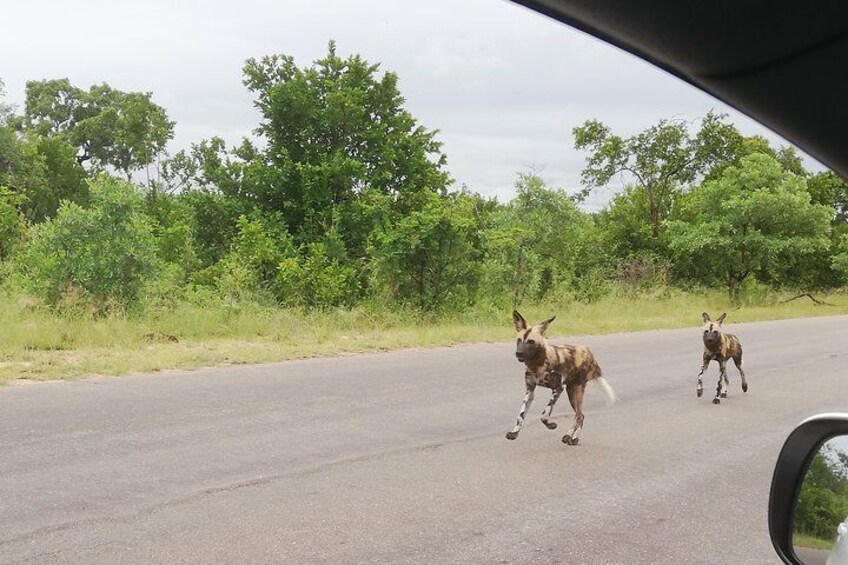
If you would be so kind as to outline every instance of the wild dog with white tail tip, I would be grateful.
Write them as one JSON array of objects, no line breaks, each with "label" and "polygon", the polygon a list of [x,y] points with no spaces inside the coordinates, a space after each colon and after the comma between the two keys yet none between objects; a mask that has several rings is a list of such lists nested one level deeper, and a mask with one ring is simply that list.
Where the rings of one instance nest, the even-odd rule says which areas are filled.
[{"label": "wild dog with white tail tip", "polygon": [[574,422],[569,432],[563,436],[562,442],[568,445],[577,445],[584,418],[582,407],[586,386],[589,381],[594,381],[599,384],[606,397],[608,404],[612,405],[615,400],[614,391],[601,375],[601,369],[588,347],[577,345],[555,346],[548,344],[544,334],[550,324],[555,320],[556,316],[530,327],[519,312],[513,310],[513,321],[517,332],[516,357],[519,362],[525,364],[525,383],[526,391],[517,421],[513,429],[505,435],[508,440],[516,439],[522,427],[526,413],[532,402],[536,385],[551,389],[552,397],[542,414],[541,420],[548,429],[554,430],[558,425],[550,420],[552,410],[562,392],[566,391],[572,407],[575,411]]},{"label": "wild dog with white tail tip", "polygon": [[748,386],[745,374],[742,368],[742,348],[738,339],[735,335],[723,332],[722,325],[727,313],[722,314],[716,321],[712,321],[709,315],[705,311],[702,316],[704,322],[703,329],[703,341],[704,345],[703,364],[698,379],[696,392],[698,397],[702,397],[703,391],[702,376],[708,367],[710,361],[714,360],[719,363],[720,371],[716,393],[712,403],[721,404],[721,398],[727,398],[727,389],[729,385],[726,368],[726,361],[732,358],[740,374],[743,392],[747,392]]}]

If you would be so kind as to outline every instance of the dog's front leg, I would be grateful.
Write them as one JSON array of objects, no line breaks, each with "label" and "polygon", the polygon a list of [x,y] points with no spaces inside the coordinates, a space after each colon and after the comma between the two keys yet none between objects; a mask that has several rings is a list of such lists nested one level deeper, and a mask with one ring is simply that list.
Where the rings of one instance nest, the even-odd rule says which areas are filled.
[{"label": "dog's front leg", "polygon": [[701,370],[698,375],[698,379],[696,391],[697,397],[701,397],[703,393],[703,384],[702,377],[703,373],[707,370],[709,363],[711,359],[711,354],[705,351],[703,355],[703,362]]},{"label": "dog's front leg", "polygon": [[529,376],[526,380],[526,390],[521,409],[514,428],[506,434],[506,439],[513,440],[517,438],[523,424],[527,412],[533,400],[536,384],[530,381]]},{"label": "dog's front leg", "polygon": [[541,419],[542,423],[549,429],[553,430],[557,427],[557,423],[550,420],[551,415],[553,408],[564,389],[560,386],[559,388],[552,390],[552,396],[548,404],[542,414]]}]

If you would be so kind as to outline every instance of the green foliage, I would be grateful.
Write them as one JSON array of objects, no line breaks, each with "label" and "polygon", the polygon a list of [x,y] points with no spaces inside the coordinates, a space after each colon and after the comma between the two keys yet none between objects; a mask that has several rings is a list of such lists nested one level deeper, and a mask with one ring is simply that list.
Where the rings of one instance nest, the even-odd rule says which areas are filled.
[{"label": "green foliage", "polygon": [[125,92],[116,90],[105,84],[92,86],[88,91],[73,86],[67,78],[27,82],[25,110],[23,122],[25,128],[43,137],[60,137],[78,148],[78,162],[90,161],[97,167],[112,167],[130,177],[132,172],[148,165],[164,150],[166,144],[173,136],[174,122],[169,120],[164,109],[152,102],[151,93]]},{"label": "green foliage", "polygon": [[840,234],[839,238],[834,246],[834,252],[831,258],[831,268],[836,273],[839,278],[839,283],[844,284],[848,283],[848,234]]},{"label": "green foliage", "polygon": [[197,239],[198,223],[193,209],[182,199],[164,196],[152,191],[145,199],[145,213],[150,217],[157,246],[157,256],[165,263],[172,267],[171,275],[176,277],[175,284],[183,284],[189,276],[201,268],[201,260],[199,256]]},{"label": "green foliage", "polygon": [[833,220],[835,226],[844,227],[848,222],[848,181],[846,181],[831,171],[827,171],[813,175],[808,179],[808,189],[814,202],[823,205],[831,207],[834,215]]},{"label": "green foliage", "polygon": [[394,207],[405,212],[417,207],[417,194],[443,190],[449,180],[443,169],[445,158],[433,132],[421,127],[403,106],[404,100],[397,87],[398,77],[389,71],[379,75],[379,66],[371,64],[356,55],[344,59],[336,54],[333,41],[326,56],[307,68],[299,68],[289,56],[279,55],[249,60],[244,69],[244,83],[257,97],[255,104],[263,116],[258,132],[268,142],[265,152],[243,151],[239,158],[238,195],[265,208],[282,212],[293,234],[306,243],[313,241],[333,225],[341,226],[348,249],[356,255],[363,255],[372,225],[361,226],[347,217],[360,211],[357,202],[363,194],[370,192],[389,196]]},{"label": "green foliage", "polygon": [[468,304],[474,296],[478,280],[478,252],[474,244],[475,218],[471,200],[461,193],[442,196],[431,194],[422,208],[405,216],[395,224],[378,233],[373,244],[374,271],[377,285],[399,302],[408,303],[423,311],[439,310],[451,306],[462,306]]},{"label": "green foliage", "polygon": [[803,481],[794,513],[794,532],[832,541],[836,533],[836,528],[848,515],[848,454],[826,446],[823,450],[814,455]]},{"label": "green foliage", "polygon": [[596,120],[590,120],[573,129],[575,148],[592,152],[582,173],[585,196],[592,188],[605,186],[616,176],[623,173],[629,175],[646,196],[649,219],[653,236],[658,238],[662,220],[669,215],[669,202],[681,186],[692,181],[708,167],[724,160],[739,136],[735,128],[724,121],[725,116],[710,113],[702,120],[700,129],[693,136],[685,122],[665,120],[628,139],[613,135],[608,127]]},{"label": "green foliage", "polygon": [[238,200],[212,192],[204,191],[192,191],[172,198],[177,200],[191,212],[197,256],[202,268],[211,266],[223,258],[232,246],[238,233],[238,218],[249,213],[250,209]]},{"label": "green foliage", "polygon": [[[0,98],[0,253],[4,273],[53,307],[72,302],[98,313],[127,308],[169,308],[183,300],[227,306],[229,314],[255,303],[308,309],[376,304],[429,312],[479,308],[501,309],[522,303],[597,304],[618,293],[672,294],[682,287],[727,286],[735,300],[762,303],[775,287],[829,288],[848,282],[848,183],[829,172],[808,176],[792,147],[773,148],[764,137],[745,137],[722,115],[710,113],[695,125],[667,119],[631,137],[617,136],[602,122],[593,119],[574,129],[575,146],[588,152],[582,191],[575,196],[547,186],[536,174],[519,175],[513,199],[505,204],[464,189],[453,193],[437,131],[423,128],[405,107],[397,76],[356,55],[341,57],[331,41],[325,57],[301,67],[286,55],[247,60],[242,75],[260,113],[258,140],[229,145],[217,137],[203,140],[169,158],[163,153],[175,126],[148,93],[122,92],[102,83],[82,90],[66,79],[29,81],[22,116]],[[601,213],[586,213],[578,205],[590,190],[613,183],[621,175],[630,183]],[[132,178],[155,162],[157,171],[143,196],[128,184],[97,175],[104,169]]]},{"label": "green foliage", "polygon": [[278,265],[285,259],[294,255],[294,249],[283,224],[278,215],[253,214],[252,216],[240,215],[236,221],[237,235],[233,238],[232,248],[221,260],[198,274],[195,278],[196,283],[217,286],[226,297],[236,300],[246,297],[255,297],[260,294],[267,293],[276,276]]},{"label": "green foliage", "polygon": [[5,185],[21,197],[19,208],[30,221],[38,222],[54,215],[63,199],[83,204],[86,200],[88,192],[85,172],[75,159],[75,149],[58,138],[41,137],[34,134],[19,135],[11,126],[0,127],[0,184]]},{"label": "green foliage", "polygon": [[17,195],[5,187],[0,186],[0,262],[4,261],[22,242],[25,231],[25,225],[23,217],[18,211],[21,198]]},{"label": "green foliage", "polygon": [[[665,248],[663,240],[654,237],[650,220],[649,204],[647,194],[643,187],[633,186],[626,186],[624,191],[614,196],[607,209],[598,215],[603,235],[603,245],[614,258],[628,260],[634,257],[649,254],[664,254]],[[671,194],[663,206],[665,210],[670,210],[672,206]]]},{"label": "green foliage", "polygon": [[785,171],[774,158],[761,154],[753,154],[742,159],[739,167],[729,166],[718,179],[708,181],[693,190],[682,199],[679,214],[666,224],[668,245],[675,258],[677,271],[702,282],[725,284],[732,296],[737,296],[739,286],[749,275],[756,274],[760,280],[778,283],[803,282],[797,275],[807,259],[829,246],[830,212],[826,207],[811,202],[804,178]]},{"label": "green foliage", "polygon": [[565,192],[548,188],[537,174],[521,174],[516,184],[516,198],[507,205],[491,214],[491,224],[483,233],[483,246],[485,253],[484,272],[484,286],[491,295],[508,297],[514,306],[529,298],[537,300],[550,295],[568,293],[584,277],[593,278],[601,256],[595,252],[598,242],[593,241],[594,232],[591,220],[577,209],[575,202]]},{"label": "green foliage", "polygon": [[784,171],[801,176],[807,175],[800,157],[795,149],[790,146],[786,146],[774,149],[766,138],[757,135],[753,136],[743,136],[734,128],[735,134],[730,134],[725,138],[727,142],[724,149],[721,153],[720,158],[711,160],[704,173],[705,180],[711,180],[719,177],[728,166],[740,166],[742,158],[755,154],[762,154],[770,156],[779,162]]},{"label": "green foliage", "polygon": [[101,175],[91,183],[91,204],[88,209],[67,201],[62,204],[55,218],[37,225],[30,230],[29,238],[14,257],[14,267],[25,288],[53,307],[71,302],[95,313],[103,313],[126,308],[138,298],[146,282],[155,275],[157,269],[156,246],[150,221],[143,211],[143,199],[132,185]]},{"label": "green foliage", "polygon": [[277,298],[281,303],[292,306],[322,307],[335,306],[351,306],[360,296],[360,288],[356,269],[346,261],[344,246],[337,233],[332,232],[322,241],[306,245],[304,256],[300,259],[288,258],[280,262],[273,289]]}]

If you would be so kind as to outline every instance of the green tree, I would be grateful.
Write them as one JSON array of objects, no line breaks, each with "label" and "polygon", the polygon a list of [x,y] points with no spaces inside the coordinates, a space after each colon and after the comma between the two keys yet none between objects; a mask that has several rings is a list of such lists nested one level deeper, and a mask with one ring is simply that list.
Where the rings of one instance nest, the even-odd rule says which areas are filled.
[{"label": "green tree", "polygon": [[539,176],[534,174],[520,174],[515,186],[516,195],[513,200],[492,214],[490,224],[482,235],[485,254],[484,275],[485,285],[491,296],[509,296],[512,305],[517,305],[527,298],[540,299],[552,292],[573,288],[580,278],[589,274],[595,265],[585,254],[586,235],[590,222],[578,209],[573,199],[563,191],[549,188]]},{"label": "green tree", "polygon": [[605,186],[622,173],[631,177],[634,187],[644,192],[653,237],[658,237],[663,219],[668,217],[675,193],[683,186],[693,181],[707,169],[732,157],[733,149],[741,137],[735,127],[725,122],[725,116],[711,113],[704,117],[697,132],[691,134],[687,123],[677,120],[664,120],[636,135],[626,138],[611,134],[610,128],[597,120],[590,120],[573,129],[575,149],[591,151],[582,174],[585,195],[593,188]]},{"label": "green tree", "polygon": [[4,261],[22,242],[25,231],[25,224],[24,219],[18,210],[20,203],[20,196],[11,191],[7,187],[0,186],[0,262]]},{"label": "green tree", "polygon": [[833,219],[834,225],[843,228],[848,227],[848,182],[831,171],[826,171],[811,176],[807,182],[809,191],[814,202],[820,204],[828,206],[833,209]]},{"label": "green tree", "polygon": [[157,245],[157,255],[165,263],[172,266],[172,277],[178,278],[172,283],[177,284],[185,282],[193,274],[201,268],[201,260],[199,255],[198,234],[199,228],[194,209],[186,203],[184,199],[171,195],[149,192],[145,199],[145,214],[151,219],[154,235]]},{"label": "green tree", "polygon": [[[30,221],[38,222],[55,214],[62,199],[83,203],[87,195],[86,174],[75,158],[75,148],[58,137],[45,136],[35,131],[20,131],[20,118],[12,114],[11,107],[0,103],[0,183],[21,197],[17,199],[19,208]],[[2,96],[2,82],[0,82],[0,96]]]},{"label": "green tree", "polygon": [[331,230],[321,240],[305,245],[299,257],[290,257],[280,262],[273,288],[276,298],[283,304],[295,306],[305,306],[313,308],[331,306],[349,306],[360,297],[360,274],[352,265],[347,255],[343,241],[335,230]]},{"label": "green tree", "polygon": [[675,258],[678,271],[698,280],[723,283],[733,298],[737,297],[740,284],[753,272],[789,283],[803,283],[798,278],[798,266],[811,256],[829,246],[830,212],[827,207],[811,202],[804,178],[785,171],[777,159],[761,154],[753,154],[742,159],[740,166],[729,166],[718,179],[707,181],[695,188],[682,199],[679,213],[666,223],[669,246]]},{"label": "green tree", "polygon": [[165,110],[153,102],[151,93],[123,92],[112,88],[106,84],[92,86],[88,91],[73,86],[68,79],[27,81],[25,108],[22,125],[25,129],[45,137],[60,136],[78,149],[77,158],[80,163],[90,161],[97,168],[111,167],[130,178],[133,172],[146,167],[164,150],[167,143],[173,136],[174,122],[170,121]]},{"label": "green tree", "polygon": [[409,303],[422,311],[440,310],[450,304],[462,306],[474,299],[479,273],[479,251],[475,246],[476,222],[472,200],[460,192],[442,196],[430,192],[424,207],[403,217],[395,224],[378,233],[373,244],[374,271],[378,286],[399,302]]},{"label": "green tree", "polygon": [[4,185],[20,196],[19,208],[31,222],[39,222],[55,214],[62,199],[84,204],[88,195],[88,187],[86,183],[86,173],[76,161],[73,147],[56,138],[47,138],[34,135],[21,136],[8,127],[0,127],[0,185]]},{"label": "green tree", "polygon": [[179,203],[191,212],[191,222],[196,244],[196,250],[200,268],[205,268],[213,265],[222,259],[231,249],[237,237],[239,230],[237,219],[252,212],[251,209],[239,200],[214,192],[202,190],[194,190],[175,196]]},{"label": "green tree", "polygon": [[236,157],[240,165],[237,182],[229,184],[230,189],[264,208],[283,212],[291,231],[306,243],[316,240],[332,226],[336,225],[353,256],[362,256],[373,226],[360,224],[358,217],[349,218],[357,210],[356,201],[369,191],[389,196],[394,208],[406,212],[420,207],[420,193],[444,190],[449,181],[444,169],[445,159],[435,133],[422,127],[403,106],[405,101],[398,89],[398,77],[389,71],[380,74],[378,65],[369,63],[357,55],[346,58],[337,55],[334,42],[330,42],[328,54],[308,68],[299,68],[290,56],[280,55],[248,60],[244,70],[244,83],[256,96],[255,104],[263,116],[257,132],[268,144],[264,152],[243,144]]},{"label": "green tree", "polygon": [[841,233],[834,243],[832,255],[830,259],[830,267],[837,276],[840,283],[843,284],[848,283],[848,233]]},{"label": "green tree", "polygon": [[598,217],[606,247],[612,256],[621,259],[629,259],[647,254],[665,254],[664,241],[654,237],[651,223],[649,219],[649,205],[646,192],[638,187],[626,186],[622,192],[615,195],[605,210],[598,214]]},{"label": "green tree", "polygon": [[137,299],[148,280],[155,275],[159,263],[156,256],[156,245],[150,220],[144,213],[143,199],[132,185],[106,176],[99,176],[91,185],[91,205],[87,209],[69,201],[63,203],[55,217],[33,227],[26,242],[13,257],[14,269],[20,276],[26,289],[43,298],[47,304],[55,306],[69,300],[81,303],[95,313],[106,313],[129,306]]},{"label": "green tree", "polygon": [[254,214],[249,217],[243,214],[236,220],[237,233],[230,251],[202,277],[211,275],[215,284],[231,298],[237,298],[269,293],[278,271],[280,263],[286,259],[295,256],[295,249],[278,214]]},{"label": "green tree", "polygon": [[728,166],[739,166],[743,158],[753,154],[765,154],[777,160],[785,171],[802,176],[807,175],[800,157],[795,149],[789,145],[775,149],[766,138],[758,135],[750,136],[744,136],[738,133],[736,135],[732,135],[727,138],[727,144],[721,159],[714,160],[704,172],[704,179],[708,180],[718,178]]},{"label": "green tree", "polygon": [[814,456],[806,473],[799,493],[794,515],[794,532],[832,541],[835,536],[836,528],[848,515],[848,477],[846,477],[846,453],[826,447]]}]

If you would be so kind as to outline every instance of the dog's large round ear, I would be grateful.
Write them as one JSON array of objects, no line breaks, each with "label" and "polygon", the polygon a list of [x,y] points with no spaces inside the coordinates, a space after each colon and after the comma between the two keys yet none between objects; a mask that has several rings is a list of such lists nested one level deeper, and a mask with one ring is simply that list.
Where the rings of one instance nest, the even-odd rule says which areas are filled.
[{"label": "dog's large round ear", "polygon": [[543,333],[547,330],[548,326],[556,319],[555,315],[550,318],[544,321],[539,324],[540,332]]},{"label": "dog's large round ear", "polygon": [[512,314],[515,327],[517,331],[522,331],[527,329],[527,325],[526,321],[522,315],[515,309]]},{"label": "dog's large round ear", "polygon": [[720,317],[718,318],[717,322],[720,326],[722,324],[727,314],[726,313],[722,313]]},{"label": "dog's large round ear", "polygon": [[702,314],[702,318],[704,322],[705,323],[709,322],[711,319],[707,312],[703,312]]}]

